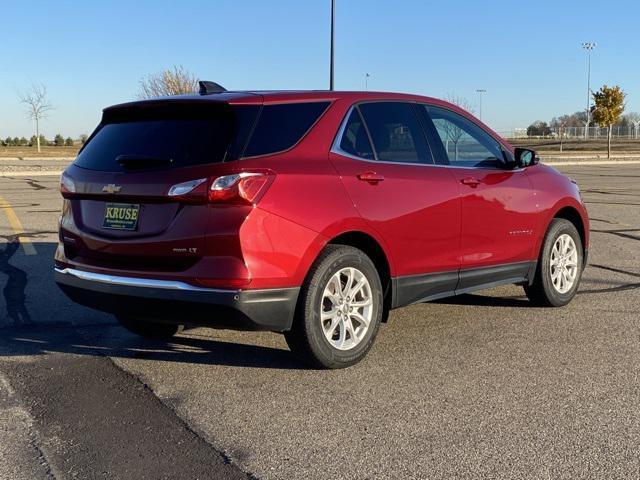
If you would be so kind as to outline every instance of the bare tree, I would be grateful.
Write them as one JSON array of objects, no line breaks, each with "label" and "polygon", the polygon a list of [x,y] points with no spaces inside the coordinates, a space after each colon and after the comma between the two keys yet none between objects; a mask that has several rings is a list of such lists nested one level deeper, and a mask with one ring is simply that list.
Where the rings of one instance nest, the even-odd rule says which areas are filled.
[{"label": "bare tree", "polygon": [[27,92],[18,94],[20,102],[26,106],[26,112],[30,120],[35,121],[36,127],[36,140],[38,153],[41,153],[40,136],[39,124],[42,119],[47,118],[49,111],[53,109],[52,105],[48,102],[46,87],[41,84],[39,85],[33,84]]},{"label": "bare tree", "polygon": [[634,134],[634,138],[637,139],[640,137],[640,113],[634,112],[630,112],[624,115],[623,114],[623,119],[628,126],[630,125],[633,126]]},{"label": "bare tree", "polygon": [[572,116],[568,115],[562,115],[558,117],[554,117],[551,121],[550,125],[555,131],[559,139],[560,143],[560,152],[563,152],[563,142],[565,134],[565,130],[569,124],[572,120]]},{"label": "bare tree", "polygon": [[174,66],[170,69],[164,70],[158,73],[148,75],[140,80],[140,90],[138,97],[142,99],[147,99],[165,96],[193,93],[198,91],[198,81],[196,76],[186,70],[181,66]]},{"label": "bare tree", "polygon": [[[459,127],[453,123],[446,121],[440,125],[447,135],[446,148],[448,154],[449,150],[449,141],[453,142],[455,159],[458,160],[459,153],[458,150],[458,146],[461,139],[465,132]],[[447,94],[446,100],[451,103],[470,113],[473,113],[473,108],[470,102],[466,98],[451,94]]]}]

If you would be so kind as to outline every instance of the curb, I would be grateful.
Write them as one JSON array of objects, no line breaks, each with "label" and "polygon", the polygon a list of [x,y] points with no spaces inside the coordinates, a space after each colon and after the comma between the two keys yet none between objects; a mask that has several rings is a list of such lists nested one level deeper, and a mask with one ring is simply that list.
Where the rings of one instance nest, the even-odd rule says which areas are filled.
[{"label": "curb", "polygon": [[543,164],[553,166],[572,166],[587,165],[585,166],[594,165],[629,165],[640,164],[640,160],[593,160],[571,161],[551,161],[547,162],[543,160],[542,161]]},{"label": "curb", "polygon": [[14,177],[37,176],[60,176],[64,170],[35,170],[33,171],[0,171],[0,177]]}]

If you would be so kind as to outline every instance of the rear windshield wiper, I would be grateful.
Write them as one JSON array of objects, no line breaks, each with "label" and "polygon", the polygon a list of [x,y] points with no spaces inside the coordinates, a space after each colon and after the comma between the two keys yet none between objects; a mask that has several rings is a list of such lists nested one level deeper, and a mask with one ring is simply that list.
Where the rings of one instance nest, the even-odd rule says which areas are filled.
[{"label": "rear windshield wiper", "polygon": [[173,159],[145,155],[131,154],[124,154],[116,157],[116,162],[124,168],[135,169],[140,169],[171,165],[173,163]]}]

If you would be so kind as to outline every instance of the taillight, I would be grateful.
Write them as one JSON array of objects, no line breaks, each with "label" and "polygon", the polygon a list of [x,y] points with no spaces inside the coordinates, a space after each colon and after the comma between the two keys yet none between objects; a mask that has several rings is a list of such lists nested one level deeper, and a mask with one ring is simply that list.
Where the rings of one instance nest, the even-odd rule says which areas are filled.
[{"label": "taillight", "polygon": [[75,185],[71,177],[66,174],[66,172],[62,172],[60,179],[60,191],[63,197],[69,194],[76,193]]},{"label": "taillight", "polygon": [[222,176],[215,179],[212,183],[208,193],[209,202],[219,203],[217,202],[227,203],[254,204],[259,200],[266,190],[273,179],[273,175],[265,172],[242,172],[237,174]]},{"label": "taillight", "polygon": [[167,195],[176,199],[191,202],[206,202],[207,186],[207,178],[202,178],[200,179],[187,181],[172,186],[169,190]]}]

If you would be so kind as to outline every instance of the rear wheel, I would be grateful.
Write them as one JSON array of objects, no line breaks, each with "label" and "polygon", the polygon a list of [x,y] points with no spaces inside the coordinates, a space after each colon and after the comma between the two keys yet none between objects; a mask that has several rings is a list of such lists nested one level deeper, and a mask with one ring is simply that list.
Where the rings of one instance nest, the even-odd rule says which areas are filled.
[{"label": "rear wheel", "polygon": [[326,247],[315,262],[301,291],[292,330],[285,333],[286,340],[291,350],[301,359],[312,366],[319,368],[343,368],[357,363],[365,356],[372,345],[380,325],[383,311],[383,297],[380,279],[374,264],[366,254],[360,250],[349,246],[331,245]]},{"label": "rear wheel", "polygon": [[146,319],[125,315],[117,315],[116,318],[123,327],[135,334],[146,338],[161,339],[168,339],[179,333],[183,330],[184,326],[180,325],[150,321]]},{"label": "rear wheel", "polygon": [[578,289],[583,268],[583,261],[584,257],[580,235],[573,224],[566,219],[556,218],[551,223],[546,234],[543,246],[538,261],[535,277],[533,283],[524,287],[528,297],[533,304],[541,306],[552,306],[557,307],[566,305],[572,300]]}]

